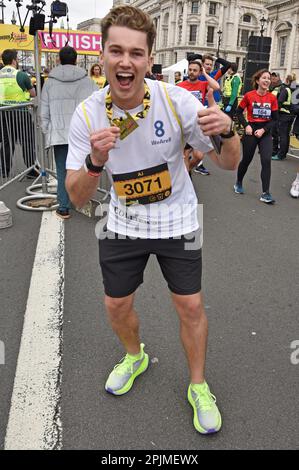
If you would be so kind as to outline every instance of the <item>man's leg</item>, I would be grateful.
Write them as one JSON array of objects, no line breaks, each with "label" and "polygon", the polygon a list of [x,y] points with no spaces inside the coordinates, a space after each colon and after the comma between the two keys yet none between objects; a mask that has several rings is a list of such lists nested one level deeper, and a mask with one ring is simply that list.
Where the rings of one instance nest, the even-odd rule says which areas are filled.
[{"label": "man's leg", "polygon": [[279,121],[276,121],[273,127],[271,132],[273,141],[273,145],[272,156],[277,156],[279,151]]},{"label": "man's leg", "polygon": [[179,316],[180,324],[180,336],[187,357],[191,378],[191,382],[197,384],[204,382],[204,373],[206,353],[208,332],[208,323],[202,299],[202,293],[190,295],[182,295],[172,294],[174,304]]},{"label": "man's leg", "polygon": [[106,391],[115,395],[122,395],[128,392],[132,387],[135,379],[147,369],[149,361],[149,357],[144,351],[144,344],[140,344],[139,333],[139,323],[137,315],[133,307],[134,293],[124,298],[113,298],[105,295],[105,303],[109,318],[113,329],[126,349],[127,353],[124,359],[114,367],[107,380],[105,386]]},{"label": "man's leg", "polygon": [[289,116],[283,116],[280,120],[279,134],[280,138],[280,148],[278,154],[278,158],[282,160],[286,158],[289,148],[290,139],[290,135],[292,124],[292,118]]},{"label": "man's leg", "polygon": [[1,150],[1,171],[2,177],[8,177],[12,166],[12,157],[14,153],[16,137],[16,133],[13,114],[11,111],[3,111],[1,114],[0,129],[1,143],[2,141]]},{"label": "man's leg", "polygon": [[136,355],[140,353],[139,321],[133,306],[134,298],[134,294],[121,298],[113,298],[106,295],[105,298],[105,305],[112,328],[119,338],[127,352],[132,355]]},{"label": "man's leg", "polygon": [[70,202],[68,194],[65,187],[66,171],[66,162],[68,150],[68,144],[62,145],[54,145],[54,153],[56,166],[57,178],[57,195],[59,206],[58,210],[56,211],[59,216],[65,218],[69,217]]},{"label": "man's leg", "polygon": [[193,409],[193,423],[196,430],[202,434],[207,434],[217,432],[220,430],[222,423],[221,415],[216,404],[216,398],[210,391],[209,387],[204,377],[208,330],[208,323],[203,304],[202,295],[200,293],[191,295],[182,295],[172,294],[173,300],[180,319],[180,330],[181,338],[187,357],[191,378],[191,382],[188,388],[188,400]]}]

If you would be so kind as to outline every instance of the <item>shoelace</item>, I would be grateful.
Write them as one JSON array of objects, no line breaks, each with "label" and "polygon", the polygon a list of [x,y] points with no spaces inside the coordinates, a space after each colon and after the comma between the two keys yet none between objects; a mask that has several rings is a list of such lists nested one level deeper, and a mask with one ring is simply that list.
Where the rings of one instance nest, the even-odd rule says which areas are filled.
[{"label": "shoelace", "polygon": [[294,181],[292,184],[292,188],[297,191],[299,191],[299,181]]},{"label": "shoelace", "polygon": [[122,358],[121,362],[114,367],[114,371],[115,370],[117,374],[122,375],[129,372],[129,373],[133,373],[134,372],[133,368],[134,364],[135,360],[134,362],[127,354],[124,358]]},{"label": "shoelace", "polygon": [[195,400],[196,406],[198,408],[202,411],[208,411],[212,408],[212,404],[216,403],[216,398],[211,392],[206,389],[203,390],[195,388],[191,389],[197,394],[197,396]]}]

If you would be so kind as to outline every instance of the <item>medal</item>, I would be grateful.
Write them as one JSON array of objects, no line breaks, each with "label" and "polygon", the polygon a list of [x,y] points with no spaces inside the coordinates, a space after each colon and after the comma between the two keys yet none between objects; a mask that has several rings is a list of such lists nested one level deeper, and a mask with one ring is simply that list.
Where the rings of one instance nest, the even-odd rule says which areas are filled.
[{"label": "medal", "polygon": [[133,115],[132,115],[126,111],[125,112],[126,117],[113,118],[113,106],[110,89],[108,91],[105,100],[106,113],[110,124],[119,127],[120,131],[121,131],[120,140],[124,140],[124,139],[138,128],[137,120],[145,118],[150,108],[150,91],[148,86],[145,81],[144,86],[145,93],[143,100],[143,110]]}]

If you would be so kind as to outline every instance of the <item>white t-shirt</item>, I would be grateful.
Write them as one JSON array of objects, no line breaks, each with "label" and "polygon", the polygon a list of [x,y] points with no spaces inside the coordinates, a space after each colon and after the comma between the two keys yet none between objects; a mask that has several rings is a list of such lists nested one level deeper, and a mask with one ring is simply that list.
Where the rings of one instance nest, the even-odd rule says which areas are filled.
[{"label": "white t-shirt", "polygon": [[[132,237],[147,238],[168,238],[186,234],[198,229],[197,206],[197,198],[183,159],[182,132],[184,141],[205,153],[213,149],[210,139],[204,135],[197,123],[197,111],[203,107],[201,103],[187,91],[166,83],[167,94],[162,83],[158,81],[146,80],[151,92],[151,106],[145,119],[137,119],[138,128],[123,140],[118,140],[115,149],[111,150],[105,168],[112,183],[111,198],[107,228],[113,232]],[[94,93],[84,102],[86,115],[83,110],[82,104],[77,107],[72,119],[69,136],[69,146],[66,169],[79,170],[84,163],[86,155],[90,153],[90,131],[110,127],[105,108],[105,98],[108,87]],[[125,115],[124,111],[113,105],[113,118]],[[143,109],[142,105],[138,108],[127,111],[132,115]],[[172,106],[175,110],[182,126],[182,131],[179,123],[175,116]],[[87,123],[86,114],[91,124]]]}]

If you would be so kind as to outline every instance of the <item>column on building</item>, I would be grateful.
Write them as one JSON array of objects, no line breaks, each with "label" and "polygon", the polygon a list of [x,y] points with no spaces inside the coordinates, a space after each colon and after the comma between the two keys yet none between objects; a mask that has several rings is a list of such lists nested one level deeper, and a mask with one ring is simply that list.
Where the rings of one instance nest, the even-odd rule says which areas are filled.
[{"label": "column on building", "polygon": [[176,30],[177,32],[176,21],[176,16],[177,6],[176,2],[171,2],[170,10],[169,23],[168,43],[168,47],[169,46],[173,47],[175,44]]},{"label": "column on building", "polygon": [[160,49],[161,39],[161,15],[157,17],[157,23],[156,40],[156,50],[158,50]]},{"label": "column on building", "polygon": [[275,19],[270,21],[269,20],[270,29],[268,33],[266,34],[272,38],[271,45],[270,54],[269,65],[271,71],[274,67],[274,61],[275,53],[274,55],[275,47],[275,43],[277,40],[277,36],[275,31],[277,24],[277,20]]},{"label": "column on building", "polygon": [[[297,21],[293,20],[292,27],[290,35],[288,39],[288,49],[287,47],[288,52],[286,55],[287,59],[286,68],[286,74],[289,74],[292,70],[292,66],[294,55],[295,42],[296,34]],[[297,19],[296,16],[295,19]]]},{"label": "column on building", "polygon": [[188,0],[185,0],[183,8],[183,20],[182,27],[183,25],[182,34],[182,44],[187,44],[189,41],[187,27],[188,9]]},{"label": "column on building", "polygon": [[207,17],[206,19],[207,13],[207,0],[203,0],[201,4],[200,14],[201,14],[200,20],[200,24],[199,37],[197,42],[199,46],[204,47],[206,46],[206,23]]},{"label": "column on building", "polygon": [[237,50],[238,46],[237,44],[238,38],[238,33],[240,21],[240,9],[238,5],[238,3],[236,0],[234,7],[234,22],[232,26],[232,43],[233,49]]}]

